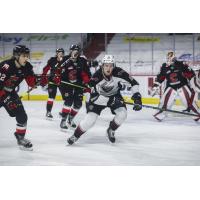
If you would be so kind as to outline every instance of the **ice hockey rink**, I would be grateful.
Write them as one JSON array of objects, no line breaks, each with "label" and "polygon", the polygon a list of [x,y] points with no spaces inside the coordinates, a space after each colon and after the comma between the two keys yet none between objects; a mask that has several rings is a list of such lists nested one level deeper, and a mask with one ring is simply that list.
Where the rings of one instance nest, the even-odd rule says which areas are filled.
[{"label": "ice hockey rink", "polygon": [[[24,165],[33,166],[48,166],[53,165],[59,166],[63,165],[68,166],[92,166],[96,165],[101,166],[134,166],[139,165],[150,166],[154,165],[163,166],[187,165],[186,166],[200,165],[200,122],[194,122],[191,116],[175,115],[169,114],[168,118],[163,122],[157,122],[152,116],[155,110],[143,108],[143,110],[138,112],[133,111],[131,106],[128,105],[128,116],[126,122],[116,131],[116,143],[112,144],[107,140],[106,132],[109,122],[113,117],[109,109],[104,109],[95,126],[84,135],[72,146],[67,146],[67,139],[74,131],[65,132],[61,132],[59,127],[60,119],[58,114],[62,107],[62,101],[55,101],[52,113],[54,116],[54,121],[49,121],[45,119],[45,113],[46,101],[25,101],[23,102],[29,118],[28,121],[27,138],[31,140],[34,146],[34,150],[30,152],[19,150],[16,144],[16,140],[13,134],[15,130],[15,119],[9,117],[4,108],[0,108],[0,166]],[[75,120],[77,124],[86,114],[85,106],[84,104]],[[184,109],[183,107],[177,106],[172,108],[178,110]]]}]

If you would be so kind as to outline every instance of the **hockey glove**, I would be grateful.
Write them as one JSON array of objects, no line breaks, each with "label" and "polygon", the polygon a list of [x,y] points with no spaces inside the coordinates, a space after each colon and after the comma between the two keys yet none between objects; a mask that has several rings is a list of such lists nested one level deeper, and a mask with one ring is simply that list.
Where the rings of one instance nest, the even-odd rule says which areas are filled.
[{"label": "hockey glove", "polygon": [[60,85],[61,81],[60,77],[56,75],[55,77],[54,75],[53,81],[55,84]]},{"label": "hockey glove", "polygon": [[132,96],[132,100],[134,100],[134,103],[133,110],[138,111],[142,109],[142,107],[141,94],[138,92],[137,92]]},{"label": "hockey glove", "polygon": [[40,84],[43,88],[44,87],[48,84],[48,77],[46,75],[42,75],[41,78]]},{"label": "hockey glove", "polygon": [[85,89],[83,89],[83,93],[91,93],[91,89],[88,84],[86,84],[84,85]]}]

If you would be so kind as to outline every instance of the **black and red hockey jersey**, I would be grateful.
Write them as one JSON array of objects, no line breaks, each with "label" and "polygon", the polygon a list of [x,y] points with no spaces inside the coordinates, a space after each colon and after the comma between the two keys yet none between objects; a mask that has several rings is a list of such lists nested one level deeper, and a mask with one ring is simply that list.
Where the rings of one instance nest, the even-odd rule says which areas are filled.
[{"label": "black and red hockey jersey", "polygon": [[87,62],[86,58],[79,55],[75,61],[69,57],[71,55],[65,56],[65,61],[62,65],[61,79],[61,83],[62,81],[71,83],[81,85],[87,84],[89,81],[91,75],[90,72]]},{"label": "black and red hockey jersey", "polygon": [[[58,57],[51,57],[48,61],[46,66],[43,69],[42,78],[43,78],[42,80],[46,79],[45,78],[46,76],[46,78],[49,82],[52,82],[56,84],[54,80],[56,80],[53,78],[57,77],[60,77],[61,73],[61,66],[64,61],[65,61],[63,57],[63,60],[62,61],[58,61],[57,58]],[[50,70],[50,75],[49,73],[48,79],[47,79],[46,75],[47,77],[47,74]]]},{"label": "black and red hockey jersey", "polygon": [[155,81],[161,84],[165,79],[166,81],[166,88],[169,87],[171,87],[176,90],[177,89],[181,88],[182,86],[187,85],[189,80],[195,76],[195,74],[193,70],[187,65],[180,61],[175,61],[174,63],[168,66],[166,63],[163,63],[159,74],[158,74]]},{"label": "black and red hockey jersey", "polygon": [[0,91],[10,92],[14,91],[17,86],[25,79],[27,83],[30,87],[34,87],[36,84],[37,79],[33,71],[33,67],[28,61],[25,66],[22,66],[19,68],[16,66],[15,59],[11,58],[12,59],[6,60],[0,63]]}]

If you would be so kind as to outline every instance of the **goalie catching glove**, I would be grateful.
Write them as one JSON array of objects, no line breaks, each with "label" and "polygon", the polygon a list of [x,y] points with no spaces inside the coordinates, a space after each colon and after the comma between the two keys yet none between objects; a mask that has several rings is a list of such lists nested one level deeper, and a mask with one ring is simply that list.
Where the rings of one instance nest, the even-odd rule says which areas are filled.
[{"label": "goalie catching glove", "polygon": [[133,110],[138,111],[142,109],[142,105],[141,94],[139,92],[135,92],[137,93],[133,94],[132,98],[131,98],[134,102]]}]

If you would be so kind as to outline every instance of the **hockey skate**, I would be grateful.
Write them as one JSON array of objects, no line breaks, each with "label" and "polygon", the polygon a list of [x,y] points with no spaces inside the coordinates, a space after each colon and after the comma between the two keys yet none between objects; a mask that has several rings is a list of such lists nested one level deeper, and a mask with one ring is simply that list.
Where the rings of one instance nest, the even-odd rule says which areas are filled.
[{"label": "hockey skate", "polygon": [[60,125],[61,131],[66,132],[68,129],[68,125],[67,127],[66,120],[64,119],[62,119]]},{"label": "hockey skate", "polygon": [[115,143],[115,138],[114,134],[115,136],[115,131],[110,128],[107,129],[107,134],[108,138],[111,143]]},{"label": "hockey skate", "polygon": [[160,112],[155,112],[157,113],[152,116],[158,121],[161,122],[166,118],[166,113],[162,111],[158,111]]},{"label": "hockey skate", "polygon": [[181,111],[185,113],[190,113],[191,111],[192,110],[188,107],[187,109],[183,110]]},{"label": "hockey skate", "polygon": [[73,135],[69,138],[68,139],[67,141],[69,145],[71,145],[75,143],[78,139],[79,138],[75,137],[75,135]]},{"label": "hockey skate", "polygon": [[200,116],[196,118],[195,117],[194,121],[199,122],[200,118]]},{"label": "hockey skate", "polygon": [[46,119],[51,121],[52,119],[53,121],[53,117],[51,113],[51,112],[47,112],[46,115]]},{"label": "hockey skate", "polygon": [[34,150],[33,149],[32,146],[33,146],[31,142],[27,139],[24,138],[24,136],[20,135],[15,132],[14,134],[17,140],[18,145],[21,150],[30,151]]}]

